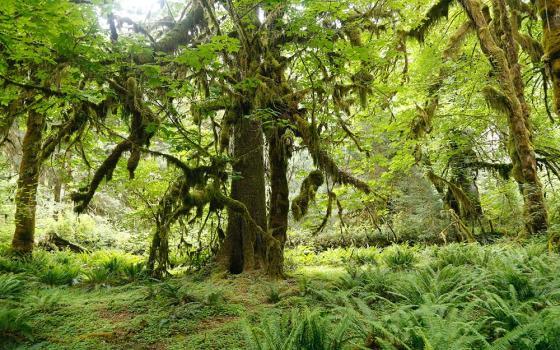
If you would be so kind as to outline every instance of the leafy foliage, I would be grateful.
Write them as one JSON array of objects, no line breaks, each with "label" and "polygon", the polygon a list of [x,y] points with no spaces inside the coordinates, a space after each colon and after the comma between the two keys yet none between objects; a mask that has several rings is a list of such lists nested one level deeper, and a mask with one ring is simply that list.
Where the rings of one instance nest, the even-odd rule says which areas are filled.
[{"label": "leafy foliage", "polygon": [[348,334],[350,325],[350,321],[347,317],[333,327],[333,322],[326,317],[322,316],[319,310],[313,310],[305,309],[303,310],[295,310],[286,317],[279,317],[274,315],[270,315],[257,327],[252,327],[248,326],[248,338],[252,349],[266,350],[287,349],[324,350],[335,349],[339,349],[348,343],[351,339]]}]

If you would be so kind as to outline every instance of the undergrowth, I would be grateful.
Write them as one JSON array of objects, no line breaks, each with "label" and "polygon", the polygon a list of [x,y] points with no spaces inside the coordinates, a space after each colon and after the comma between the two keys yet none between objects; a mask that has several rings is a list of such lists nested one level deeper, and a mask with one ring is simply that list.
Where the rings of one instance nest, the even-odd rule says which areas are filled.
[{"label": "undergrowth", "polygon": [[228,349],[389,349],[533,349],[537,350],[560,349],[560,260],[558,254],[547,252],[545,243],[536,242],[525,245],[505,242],[491,245],[465,244],[419,247],[397,245],[386,248],[334,249],[318,253],[309,248],[287,251],[287,260],[293,267],[286,281],[267,281],[248,276],[219,277],[191,275],[169,278],[159,281],[148,278],[144,264],[139,258],[111,251],[87,254],[35,252],[32,259],[16,259],[0,256],[0,342],[6,349],[43,344],[38,348],[53,349],[157,348]]}]

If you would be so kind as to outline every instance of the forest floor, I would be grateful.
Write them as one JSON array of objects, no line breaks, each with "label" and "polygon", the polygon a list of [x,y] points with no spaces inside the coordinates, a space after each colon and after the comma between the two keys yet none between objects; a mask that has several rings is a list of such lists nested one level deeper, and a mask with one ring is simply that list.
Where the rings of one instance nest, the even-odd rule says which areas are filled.
[{"label": "forest floor", "polygon": [[[560,335],[560,298],[559,255],[547,252],[544,241],[522,246],[516,243],[504,242],[495,245],[455,244],[442,247],[412,247],[397,245],[387,248],[335,249],[317,253],[305,247],[290,250],[286,253],[287,279],[272,282],[256,273],[229,275],[196,272],[159,281],[142,278],[130,267],[118,266],[120,257],[114,253],[74,254],[66,252],[52,253],[40,252],[33,263],[15,263],[4,257],[0,257],[0,336],[2,349],[249,349],[253,344],[251,334],[267,335],[263,322],[273,315],[288,315],[294,311],[302,318],[301,310],[318,309],[329,316],[333,324],[339,324],[345,315],[350,315],[355,325],[348,331],[356,337],[347,348],[364,345],[368,336],[377,335],[379,339],[368,343],[371,349],[380,349],[386,337],[389,350],[399,338],[413,349],[421,349],[430,341],[434,349],[484,348],[480,344],[514,343],[523,337],[522,329],[526,330],[526,337],[536,337],[552,339],[550,334]],[[80,260],[80,276],[62,273],[64,266],[74,266],[74,260]],[[14,322],[9,327],[9,310],[15,310],[23,326],[19,334]],[[559,349],[559,337],[548,341],[553,347],[533,347],[537,349]],[[18,295],[9,286],[10,279],[21,281]],[[111,278],[110,271],[124,270],[120,279]],[[456,334],[450,334],[449,325],[454,325]],[[50,266],[42,270],[39,265]]]}]

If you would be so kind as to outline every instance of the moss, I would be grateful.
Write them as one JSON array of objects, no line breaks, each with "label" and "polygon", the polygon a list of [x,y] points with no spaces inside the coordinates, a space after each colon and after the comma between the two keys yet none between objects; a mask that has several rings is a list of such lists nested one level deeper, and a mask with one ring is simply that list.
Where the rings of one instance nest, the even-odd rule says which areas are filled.
[{"label": "moss", "polygon": [[423,42],[426,34],[429,30],[443,18],[448,16],[450,6],[451,6],[454,1],[452,0],[439,0],[430,8],[426,14],[423,22],[418,26],[408,32],[408,35],[416,39],[421,42]]},{"label": "moss", "polygon": [[300,188],[300,193],[293,199],[292,204],[292,214],[297,221],[301,220],[307,213],[310,202],[314,200],[317,189],[322,185],[324,181],[324,177],[321,171],[315,170],[310,173],[304,180]]}]

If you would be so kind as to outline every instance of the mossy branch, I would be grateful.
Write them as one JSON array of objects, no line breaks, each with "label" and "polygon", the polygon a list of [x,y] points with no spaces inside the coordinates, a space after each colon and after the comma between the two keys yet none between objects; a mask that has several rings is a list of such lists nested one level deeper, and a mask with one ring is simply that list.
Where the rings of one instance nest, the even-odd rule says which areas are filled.
[{"label": "mossy branch", "polygon": [[292,209],[292,213],[296,221],[300,220],[306,215],[308,211],[309,203],[315,199],[316,192],[319,187],[323,184],[324,180],[323,175],[321,171],[315,170],[310,173],[303,181],[300,188],[300,193],[293,199],[291,209]]},{"label": "mossy branch", "polygon": [[425,36],[429,30],[439,22],[443,17],[447,18],[449,13],[449,9],[452,4],[454,0],[439,0],[436,4],[431,7],[426,14],[423,22],[418,26],[408,32],[407,35],[416,39],[420,42],[424,42]]},{"label": "mossy branch", "polygon": [[453,183],[437,175],[433,171],[429,171],[425,174],[431,182],[437,187],[441,187],[446,186],[451,192],[460,205],[461,208],[464,213],[476,213],[476,208],[469,197],[462,189]]},{"label": "mossy branch", "polygon": [[306,146],[316,166],[323,171],[333,179],[333,182],[345,185],[351,185],[357,189],[365,193],[370,193],[371,190],[368,184],[345,171],[339,168],[336,163],[321,146],[317,132],[305,119],[298,115],[294,115],[293,119],[305,146]]}]

